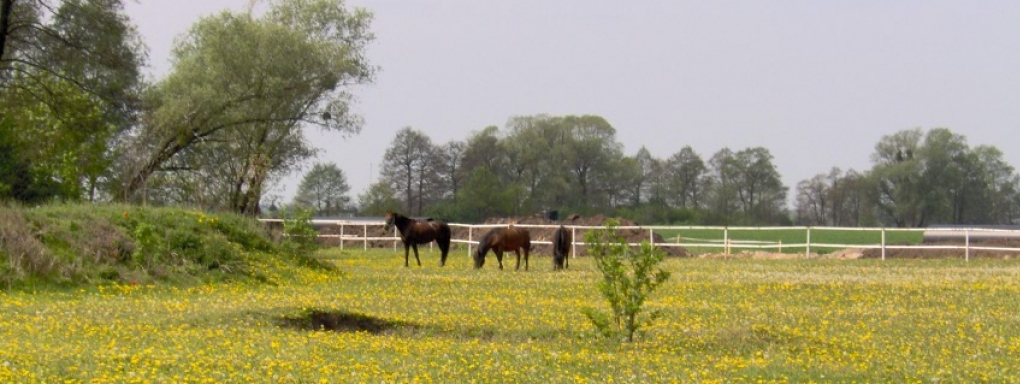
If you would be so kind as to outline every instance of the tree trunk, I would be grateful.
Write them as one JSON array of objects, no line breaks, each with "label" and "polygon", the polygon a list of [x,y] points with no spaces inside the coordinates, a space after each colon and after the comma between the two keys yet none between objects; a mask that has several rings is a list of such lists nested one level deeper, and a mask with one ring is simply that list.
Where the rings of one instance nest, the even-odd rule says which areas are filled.
[{"label": "tree trunk", "polygon": [[6,43],[8,40],[8,32],[10,28],[10,16],[13,10],[15,0],[0,0],[0,59],[3,59],[4,55],[6,52]]},{"label": "tree trunk", "polygon": [[407,174],[406,186],[405,189],[406,195],[405,195],[407,207],[407,215],[413,215],[413,209],[412,186],[412,179],[413,175],[412,170],[410,164],[405,167]]},{"label": "tree trunk", "polygon": [[130,175],[127,183],[123,188],[122,195],[125,202],[132,201],[139,190],[144,189],[148,178],[154,173],[167,161],[176,154],[189,146],[193,141],[189,135],[187,140],[180,140],[176,137],[168,139],[164,139],[160,146],[160,149],[146,161],[139,170]]}]

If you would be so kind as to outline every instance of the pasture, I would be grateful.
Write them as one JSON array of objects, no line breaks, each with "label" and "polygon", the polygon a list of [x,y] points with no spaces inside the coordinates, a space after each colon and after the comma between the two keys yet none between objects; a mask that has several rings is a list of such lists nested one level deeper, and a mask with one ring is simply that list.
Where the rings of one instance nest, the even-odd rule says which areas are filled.
[{"label": "pasture", "polygon": [[[783,244],[803,244],[807,242],[807,231],[803,229],[777,228],[764,227],[760,229],[731,229],[726,232],[721,228],[662,229],[654,231],[663,238],[665,242],[693,244],[691,243],[706,243],[723,244],[723,240],[728,237],[730,241],[773,246],[767,249],[771,252],[794,253],[805,253],[805,247],[784,246],[780,248],[776,247]],[[882,244],[882,229],[859,230],[812,228],[811,235],[811,243],[817,244],[874,245]],[[914,245],[922,243],[923,231],[886,230],[885,244]],[[693,254],[714,253],[723,253],[723,247],[705,247],[687,246]],[[811,253],[828,253],[839,249],[826,247],[812,246]],[[742,248],[734,247],[732,252],[739,252],[743,250],[754,251],[754,248]]]},{"label": "pasture", "polygon": [[338,272],[310,269],[274,284],[220,283],[192,286],[154,285],[105,285],[70,290],[0,291],[0,382],[597,382],[795,382],[818,381],[900,382],[1019,382],[1020,374],[1020,262],[1009,260],[746,260],[669,259],[663,264],[674,276],[646,304],[665,313],[637,343],[628,344],[592,338],[580,307],[605,307],[594,286],[598,276],[587,258],[572,259],[568,271],[553,272],[549,255],[535,255],[530,272],[498,271],[493,264],[474,271],[465,252],[452,252],[445,268],[437,267],[438,251],[422,250],[422,267],[403,268],[403,250],[341,251],[334,249],[318,253],[336,264]]}]

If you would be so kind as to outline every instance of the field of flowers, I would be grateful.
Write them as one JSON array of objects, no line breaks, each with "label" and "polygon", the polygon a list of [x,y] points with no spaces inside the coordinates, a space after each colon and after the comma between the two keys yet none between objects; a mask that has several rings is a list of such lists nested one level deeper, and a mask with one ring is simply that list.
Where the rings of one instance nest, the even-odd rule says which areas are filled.
[{"label": "field of flowers", "polygon": [[[321,251],[339,267],[339,273],[314,269],[277,284],[221,283],[197,286],[107,285],[74,290],[0,291],[0,382],[599,382],[796,382],[819,381],[901,382],[1020,382],[1020,262],[1013,260],[892,260],[734,260],[668,259],[664,265],[673,278],[650,298],[649,306],[665,313],[636,344],[595,339],[579,308],[605,306],[594,287],[598,277],[586,258],[573,260],[569,271],[552,272],[549,257],[534,257],[529,272],[470,269],[468,256],[460,252],[451,255],[447,268],[438,268],[438,254],[423,252],[423,267],[403,268],[402,251]],[[317,330],[348,314],[364,315],[376,327],[357,332]]]}]

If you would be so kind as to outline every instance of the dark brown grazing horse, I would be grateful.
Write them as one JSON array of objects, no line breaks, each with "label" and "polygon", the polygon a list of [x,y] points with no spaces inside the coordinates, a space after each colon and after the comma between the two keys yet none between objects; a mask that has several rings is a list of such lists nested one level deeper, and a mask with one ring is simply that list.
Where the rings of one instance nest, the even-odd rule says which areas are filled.
[{"label": "dark brown grazing horse", "polygon": [[440,267],[444,266],[448,254],[451,238],[451,232],[450,228],[446,223],[431,220],[421,221],[409,218],[398,213],[387,211],[385,216],[386,222],[385,229],[388,233],[395,226],[399,230],[401,239],[405,249],[405,267],[409,267],[409,249],[413,248],[415,256],[418,266],[421,266],[418,250],[418,244],[426,244],[432,241],[436,241],[441,251]]},{"label": "dark brown grazing horse", "polygon": [[552,250],[553,248],[553,270],[559,270],[568,268],[569,260],[569,255],[573,240],[572,232],[561,225],[555,231],[553,235]]},{"label": "dark brown grazing horse", "polygon": [[521,259],[521,248],[524,252],[525,270],[528,270],[528,261],[531,245],[530,234],[528,230],[523,228],[517,228],[512,226],[508,228],[494,228],[484,235],[478,244],[478,248],[474,254],[474,266],[476,270],[480,268],[484,265],[486,253],[491,249],[496,256],[499,263],[499,269],[503,269],[502,259],[504,251],[515,251],[517,258],[517,262],[515,270],[519,270]]}]

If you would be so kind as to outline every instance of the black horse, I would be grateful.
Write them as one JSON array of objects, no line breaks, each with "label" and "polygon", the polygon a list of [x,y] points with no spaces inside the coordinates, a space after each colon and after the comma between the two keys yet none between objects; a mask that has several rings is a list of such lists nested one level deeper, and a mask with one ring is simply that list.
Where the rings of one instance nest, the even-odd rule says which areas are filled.
[{"label": "black horse", "polygon": [[426,244],[432,241],[436,241],[441,251],[440,267],[444,266],[448,254],[451,238],[451,231],[448,224],[438,221],[429,220],[427,221],[421,221],[415,220],[394,212],[386,212],[386,223],[385,228],[388,233],[394,226],[399,230],[401,239],[405,249],[405,267],[409,267],[409,249],[413,247],[415,256],[418,266],[421,266],[418,250],[418,244]]},{"label": "black horse", "polygon": [[568,268],[569,260],[569,255],[573,240],[572,233],[561,224],[554,232],[552,241],[553,257],[553,270],[559,270]]},{"label": "black horse", "polygon": [[528,260],[531,247],[530,233],[527,229],[512,227],[506,228],[498,227],[491,230],[483,236],[479,243],[478,248],[474,254],[474,266],[476,270],[480,268],[484,265],[486,253],[491,249],[496,256],[499,263],[499,269],[503,270],[502,258],[505,251],[514,251],[517,257],[517,262],[515,270],[519,270],[521,259],[521,248],[524,252],[525,270],[528,270]]}]

